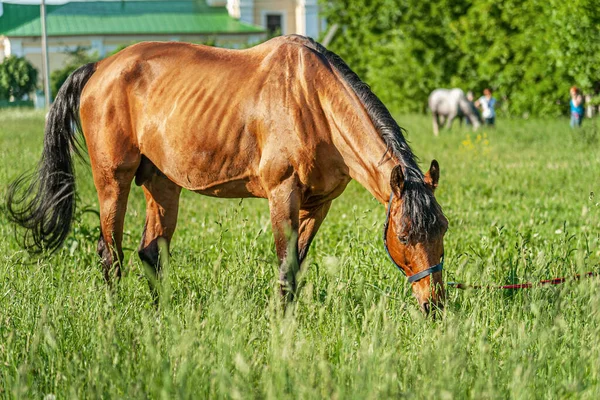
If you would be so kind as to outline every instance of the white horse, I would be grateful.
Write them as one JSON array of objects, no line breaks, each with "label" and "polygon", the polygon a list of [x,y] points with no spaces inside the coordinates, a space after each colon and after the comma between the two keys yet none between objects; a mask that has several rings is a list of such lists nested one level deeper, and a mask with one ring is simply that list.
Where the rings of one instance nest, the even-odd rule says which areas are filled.
[{"label": "white horse", "polygon": [[445,124],[447,129],[451,128],[453,120],[458,116],[462,126],[462,118],[465,117],[469,118],[475,130],[481,125],[481,122],[479,114],[471,102],[468,101],[463,90],[456,88],[452,89],[437,89],[432,92],[429,97],[428,104],[433,116],[433,127],[434,135],[438,136],[440,124]]}]

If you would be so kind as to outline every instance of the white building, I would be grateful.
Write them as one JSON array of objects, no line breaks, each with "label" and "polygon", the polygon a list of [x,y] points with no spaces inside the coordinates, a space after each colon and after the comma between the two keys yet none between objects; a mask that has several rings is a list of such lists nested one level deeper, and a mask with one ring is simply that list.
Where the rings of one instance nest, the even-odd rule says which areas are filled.
[{"label": "white building", "polygon": [[319,9],[318,0],[208,0],[208,3],[217,5],[226,4],[229,14],[243,22],[263,27],[271,34],[279,33],[284,35],[289,34],[298,34],[308,36],[318,40],[320,34],[325,30],[326,26],[325,20],[319,17]]}]

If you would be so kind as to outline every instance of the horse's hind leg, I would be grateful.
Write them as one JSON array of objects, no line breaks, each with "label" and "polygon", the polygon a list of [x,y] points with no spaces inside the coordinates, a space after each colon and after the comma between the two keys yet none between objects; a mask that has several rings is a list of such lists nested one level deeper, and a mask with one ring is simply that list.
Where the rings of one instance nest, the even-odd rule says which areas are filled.
[{"label": "horse's hind leg", "polygon": [[432,113],[433,127],[433,132],[435,136],[438,136],[439,132],[439,125],[440,127],[439,117],[438,113],[434,112]]},{"label": "horse's hind leg", "polygon": [[[154,284],[154,280],[158,278],[161,267],[161,262],[159,257],[168,257],[168,250],[170,242],[176,227],[178,212],[178,207],[181,188],[157,171],[142,184],[146,199],[146,220],[141,243],[138,249],[138,253],[141,260],[151,268],[151,272],[155,275],[149,279],[149,283],[154,296],[156,294]],[[160,249],[159,246],[161,239],[165,241],[167,254],[159,254]]]},{"label": "horse's hind leg", "polygon": [[123,258],[122,243],[124,222],[130,188],[139,160],[134,157],[129,162],[121,164],[114,168],[99,167],[94,161],[94,157],[90,154],[95,184],[97,189],[100,207],[100,216],[101,234],[98,244],[98,253],[102,261],[104,276],[108,283],[114,277],[120,278]]},{"label": "horse's hind leg", "polygon": [[128,107],[123,106],[125,100],[123,92],[113,87],[110,98],[105,101],[95,101],[100,95],[86,97],[82,95],[80,115],[95,186],[97,190],[99,202],[101,235],[98,244],[98,253],[101,257],[105,278],[109,283],[112,276],[120,278],[123,259],[122,243],[123,235],[123,228],[129,194],[132,182],[141,160],[141,154],[135,143],[128,114]]}]

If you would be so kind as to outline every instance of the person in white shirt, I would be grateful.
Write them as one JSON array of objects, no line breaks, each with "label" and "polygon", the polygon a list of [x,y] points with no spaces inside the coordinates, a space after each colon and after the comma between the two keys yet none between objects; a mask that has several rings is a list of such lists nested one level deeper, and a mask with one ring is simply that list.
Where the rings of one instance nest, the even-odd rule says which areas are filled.
[{"label": "person in white shirt", "polygon": [[483,90],[484,95],[479,98],[475,104],[477,107],[481,108],[482,112],[481,114],[484,120],[486,125],[494,126],[495,122],[495,111],[496,99],[492,95],[492,90],[488,88]]}]

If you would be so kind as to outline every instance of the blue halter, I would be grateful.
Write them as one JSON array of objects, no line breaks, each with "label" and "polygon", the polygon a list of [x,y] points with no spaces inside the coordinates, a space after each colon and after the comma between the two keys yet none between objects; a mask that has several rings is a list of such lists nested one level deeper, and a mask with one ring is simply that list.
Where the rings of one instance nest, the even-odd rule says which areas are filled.
[{"label": "blue halter", "polygon": [[[391,207],[393,198],[393,190],[390,196],[390,198],[387,209],[386,219],[384,224],[383,237],[384,247],[388,256],[390,259],[404,275],[406,275],[405,271],[400,267],[392,257],[389,251],[387,243],[387,232],[389,224],[389,220],[391,211]],[[444,256],[442,255],[440,263],[430,267],[411,276],[407,277],[408,281],[412,283],[416,282],[438,271],[442,271],[444,263]]]}]

